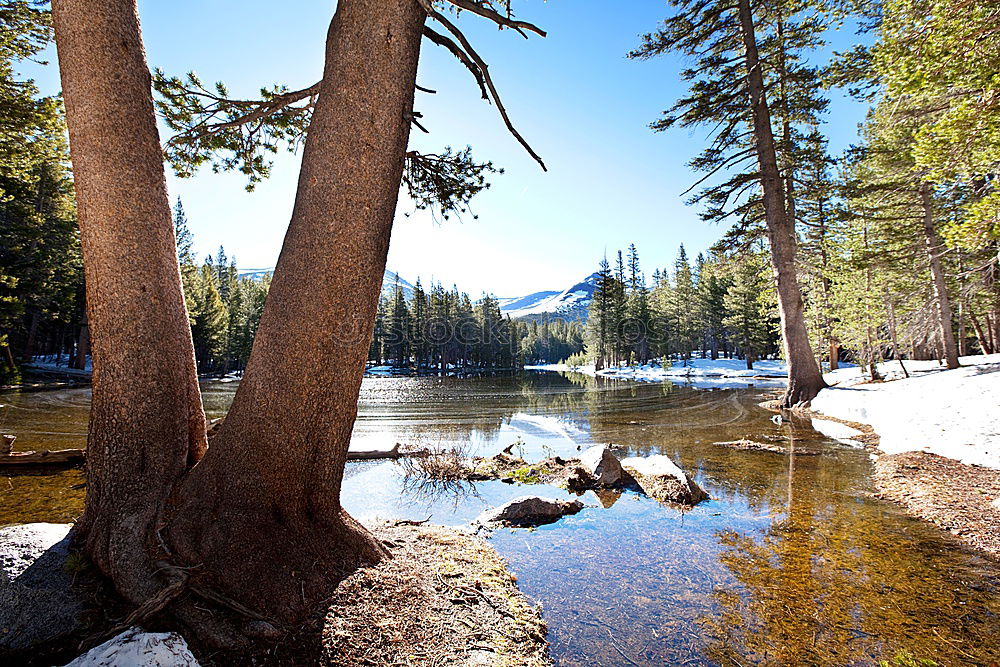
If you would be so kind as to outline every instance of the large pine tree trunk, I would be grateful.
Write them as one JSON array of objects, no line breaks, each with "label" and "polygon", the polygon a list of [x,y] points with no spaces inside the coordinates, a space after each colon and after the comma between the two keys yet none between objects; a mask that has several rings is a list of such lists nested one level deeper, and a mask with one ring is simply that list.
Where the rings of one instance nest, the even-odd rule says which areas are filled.
[{"label": "large pine tree trunk", "polygon": [[791,407],[808,404],[826,384],[812,353],[805,321],[803,301],[798,281],[795,261],[796,245],[794,221],[789,218],[786,210],[781,175],[778,167],[770,117],[759,59],[752,11],[749,0],[738,0],[739,17],[745,50],[748,84],[752,108],[753,128],[761,180],[768,237],[777,290],[785,354],[789,369],[788,388],[782,400],[782,407]]},{"label": "large pine tree trunk", "polygon": [[129,600],[142,601],[157,588],[150,553],[168,494],[191,460],[199,458],[206,444],[205,420],[195,373],[193,346],[183,303],[159,140],[153,112],[150,83],[134,0],[53,0],[53,14],[70,142],[86,281],[87,316],[93,357],[93,394],[88,437],[88,482],[85,514],[78,527],[91,558]]},{"label": "large pine tree trunk", "polygon": [[205,598],[279,624],[300,620],[356,565],[385,557],[385,549],[340,508],[340,487],[384,268],[409,131],[418,55],[425,14],[416,0],[340,0],[328,36],[324,79],[306,143],[295,205],[247,370],[227,419],[204,459],[205,431],[190,331],[184,306],[151,93],[134,0],[55,0],[53,7],[79,204],[94,362],[94,392],[88,452],[89,484],[83,529],[89,554],[125,597],[137,604],[166,589],[158,559],[189,567],[186,589],[197,595],[179,600],[173,611],[204,639],[231,639],[216,632],[254,633],[200,609]]},{"label": "large pine tree trunk", "polygon": [[359,564],[376,562],[385,556],[385,548],[341,509],[341,482],[357,408],[357,400],[374,325],[408,138],[421,36],[426,15],[416,0],[340,0],[328,34],[324,77],[305,145],[295,204],[247,368],[231,408],[206,457],[182,483],[168,535],[184,565],[201,565],[212,588],[280,622],[295,621],[331,592],[332,584]]},{"label": "large pine tree trunk", "polygon": [[934,226],[932,202],[929,183],[921,182],[919,188],[922,206],[922,219],[926,252],[931,272],[935,298],[935,317],[939,336],[943,349],[943,356],[948,369],[952,369],[960,367],[952,320],[952,310],[943,268],[940,258],[944,245]]}]

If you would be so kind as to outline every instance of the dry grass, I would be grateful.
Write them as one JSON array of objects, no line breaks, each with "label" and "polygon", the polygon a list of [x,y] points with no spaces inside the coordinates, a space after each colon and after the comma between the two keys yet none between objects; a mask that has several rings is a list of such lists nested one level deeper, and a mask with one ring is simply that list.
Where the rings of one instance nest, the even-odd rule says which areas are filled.
[{"label": "dry grass", "polygon": [[467,480],[471,471],[469,464],[468,444],[462,443],[449,445],[433,445],[424,447],[427,453],[423,456],[403,458],[401,464],[406,480],[430,480],[440,482],[450,482]]},{"label": "dry grass", "polygon": [[546,667],[551,664],[545,639],[546,628],[539,611],[524,598],[500,556],[480,538],[437,527],[386,526],[374,532],[390,549],[394,557],[374,568],[361,570],[342,582],[330,602],[322,634],[322,665],[339,666],[376,665],[453,665]]}]

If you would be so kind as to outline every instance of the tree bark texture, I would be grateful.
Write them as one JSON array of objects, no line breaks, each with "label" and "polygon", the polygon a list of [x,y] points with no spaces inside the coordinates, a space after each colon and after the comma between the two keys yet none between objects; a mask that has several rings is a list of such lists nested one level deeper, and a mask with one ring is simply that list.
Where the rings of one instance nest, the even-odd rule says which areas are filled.
[{"label": "tree bark texture", "polygon": [[340,0],[328,33],[324,77],[305,145],[295,204],[246,371],[231,408],[206,457],[181,484],[168,535],[184,565],[204,564],[194,576],[204,577],[212,588],[280,622],[293,622],[330,593],[332,584],[359,564],[376,562],[385,556],[385,548],[341,509],[341,482],[377,308],[408,139],[421,37],[426,15],[416,0]]},{"label": "tree bark texture", "polygon": [[145,598],[157,587],[148,555],[167,495],[192,458],[196,459],[206,446],[205,422],[196,375],[191,334],[184,308],[160,146],[153,110],[150,81],[134,0],[54,0],[52,9],[69,133],[85,271],[89,326],[93,359],[93,396],[88,435],[88,482],[85,514],[78,527],[91,557],[125,597],[135,602]]},{"label": "tree bark texture", "polygon": [[943,356],[948,369],[959,368],[957,347],[952,322],[952,310],[943,268],[940,258],[944,245],[934,226],[933,211],[930,186],[927,182],[921,182],[919,189],[923,213],[922,218],[926,253],[928,260],[933,284],[935,301],[935,319],[937,324],[938,336],[941,341]]},{"label": "tree bark texture", "polygon": [[804,306],[798,281],[795,258],[796,244],[794,221],[788,218],[780,171],[778,167],[774,140],[757,45],[752,11],[749,0],[738,0],[739,17],[746,56],[748,86],[752,108],[753,128],[761,180],[768,237],[778,297],[785,354],[789,370],[788,388],[782,400],[782,408],[808,404],[822,388],[827,386],[812,353],[804,316]]}]

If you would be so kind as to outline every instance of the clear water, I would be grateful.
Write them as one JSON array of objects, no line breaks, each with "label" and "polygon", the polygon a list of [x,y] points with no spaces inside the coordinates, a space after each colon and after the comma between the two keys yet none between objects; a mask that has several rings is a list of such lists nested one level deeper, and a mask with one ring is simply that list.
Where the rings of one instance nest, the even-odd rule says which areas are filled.
[{"label": "clear water", "polygon": [[[543,605],[554,657],[559,665],[629,665],[870,664],[904,651],[945,664],[989,664],[1000,659],[1000,564],[969,552],[949,536],[872,497],[868,453],[824,438],[805,421],[775,425],[757,404],[765,397],[762,389],[699,390],[674,385],[607,381],[571,374],[531,373],[522,375],[472,378],[366,378],[352,448],[367,449],[395,444],[465,445],[471,454],[489,455],[516,441],[529,461],[554,454],[567,456],[593,443],[618,443],[631,455],[666,453],[697,478],[713,499],[684,514],[636,494],[585,494],[583,512],[535,530],[498,530],[489,539],[507,559],[523,591]],[[408,484],[397,462],[349,463],[343,489],[343,504],[357,518],[427,518],[445,525],[463,525],[486,508],[526,493],[568,498],[560,488],[486,482],[445,490]],[[0,429],[18,434],[18,448],[81,446],[85,438],[88,390],[72,389],[51,392],[0,395]],[[81,472],[69,471],[51,476],[8,475],[0,481],[0,523],[68,520],[82,508]],[[730,450],[711,443],[742,438],[783,438],[797,448],[822,451],[822,456],[794,456]],[[202,386],[209,416],[221,416],[231,400],[236,383],[208,382]]]}]

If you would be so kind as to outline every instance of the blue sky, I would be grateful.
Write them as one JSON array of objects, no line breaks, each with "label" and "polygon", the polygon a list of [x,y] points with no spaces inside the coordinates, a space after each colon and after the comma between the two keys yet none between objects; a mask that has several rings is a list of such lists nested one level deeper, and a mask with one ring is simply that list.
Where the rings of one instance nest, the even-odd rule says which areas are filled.
[{"label": "blue sky", "polygon": [[[417,94],[416,107],[431,135],[414,132],[410,145],[422,149],[472,146],[475,155],[507,170],[494,178],[492,188],[472,201],[479,218],[435,223],[427,213],[414,211],[402,196],[387,264],[407,279],[440,280],[477,296],[484,291],[509,297],[543,289],[561,289],[594,271],[601,256],[636,243],[645,272],[671,264],[682,242],[692,256],[710,246],[725,230],[702,223],[680,195],[696,178],[685,165],[702,147],[700,135],[682,130],[654,134],[647,125],[685,89],[676,75],[683,63],[675,56],[647,62],[628,61],[624,54],[638,43],[638,34],[652,30],[667,12],[664,0],[630,0],[614,3],[595,0],[522,0],[514,4],[519,16],[548,30],[549,37],[526,40],[464,12],[459,22],[486,61],[514,123],[546,162],[550,172],[544,173],[505,130],[494,107],[481,100],[470,74],[441,48],[424,41],[418,83],[438,91],[437,95]],[[274,3],[261,0],[139,0],[140,14],[150,64],[177,75],[193,69],[207,82],[225,81],[234,95],[254,95],[260,86],[280,82],[297,89],[317,81],[321,73],[324,37],[335,2]],[[242,176],[204,171],[191,179],[167,178],[172,197],[182,197],[200,254],[212,252],[222,243],[242,268],[274,266],[291,211],[298,168],[298,155],[278,155],[271,179],[246,194]],[[859,103],[836,97],[826,130],[836,151],[852,141],[865,110]],[[54,65],[47,68],[25,67],[46,93],[60,89]],[[837,33],[834,44],[840,48],[858,39],[849,33]]]}]

